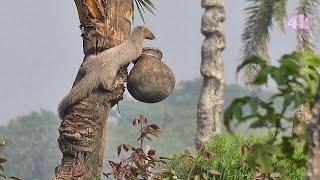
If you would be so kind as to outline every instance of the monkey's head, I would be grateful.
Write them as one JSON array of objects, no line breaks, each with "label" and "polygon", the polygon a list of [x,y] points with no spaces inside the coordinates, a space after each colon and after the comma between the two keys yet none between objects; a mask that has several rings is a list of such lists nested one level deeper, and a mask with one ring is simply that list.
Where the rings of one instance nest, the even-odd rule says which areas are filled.
[{"label": "monkey's head", "polygon": [[155,38],[154,34],[146,27],[142,26],[138,26],[133,30],[133,34],[136,33],[138,33],[144,37],[144,39],[154,40]]}]

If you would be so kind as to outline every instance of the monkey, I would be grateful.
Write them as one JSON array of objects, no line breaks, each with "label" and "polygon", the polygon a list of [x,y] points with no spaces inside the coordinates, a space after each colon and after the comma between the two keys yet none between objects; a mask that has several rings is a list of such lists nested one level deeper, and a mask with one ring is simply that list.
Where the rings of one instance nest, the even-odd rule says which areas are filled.
[{"label": "monkey", "polygon": [[111,91],[114,89],[113,85],[113,81],[116,76],[117,72],[121,67],[134,61],[142,54],[143,44],[145,39],[152,40],[156,39],[154,35],[147,27],[142,26],[138,26],[134,28],[129,38],[119,45],[115,47],[108,49],[97,54],[86,56],[84,61],[80,67],[79,72],[85,75],[70,91],[68,95],[63,98],[59,105],[58,110],[59,116],[62,120],[66,113],[67,109],[71,106],[84,99],[94,90],[100,87],[107,91]]}]

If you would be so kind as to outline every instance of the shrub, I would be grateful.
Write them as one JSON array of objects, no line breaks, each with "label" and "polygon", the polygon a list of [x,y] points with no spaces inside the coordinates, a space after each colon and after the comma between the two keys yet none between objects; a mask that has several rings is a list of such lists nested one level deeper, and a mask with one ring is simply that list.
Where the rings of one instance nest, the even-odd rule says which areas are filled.
[{"label": "shrub", "polygon": [[[224,134],[217,135],[210,140],[206,146],[208,150],[212,155],[212,159],[203,158],[197,155],[197,153],[193,152],[191,154],[193,158],[186,158],[185,154],[190,152],[187,149],[185,153],[175,153],[168,155],[173,160],[161,168],[172,169],[175,174],[180,179],[186,179],[197,176],[203,179],[221,179],[229,180],[234,179],[240,180],[251,179],[263,174],[258,170],[250,165],[249,151],[254,152],[252,144],[264,144],[268,142],[272,136],[270,132],[268,135],[262,136],[256,136],[246,137],[242,135],[237,135],[234,137],[230,135]],[[284,157],[276,156],[282,153],[274,153],[271,164],[273,168],[273,173],[269,174],[268,176],[274,179],[304,179],[305,171],[305,167],[301,166],[299,167],[294,163]],[[296,158],[305,159],[306,157],[303,148],[295,143],[293,151]],[[254,160],[259,161],[259,158]]]}]

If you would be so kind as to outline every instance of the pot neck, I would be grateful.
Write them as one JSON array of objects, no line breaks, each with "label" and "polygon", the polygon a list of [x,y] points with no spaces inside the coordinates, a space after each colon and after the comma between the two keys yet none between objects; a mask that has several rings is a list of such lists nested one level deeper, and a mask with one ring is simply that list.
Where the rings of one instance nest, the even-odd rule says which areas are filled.
[{"label": "pot neck", "polygon": [[144,49],[143,47],[142,55],[155,57],[156,58],[160,60],[161,60],[163,55],[160,49],[151,47],[145,47]]}]

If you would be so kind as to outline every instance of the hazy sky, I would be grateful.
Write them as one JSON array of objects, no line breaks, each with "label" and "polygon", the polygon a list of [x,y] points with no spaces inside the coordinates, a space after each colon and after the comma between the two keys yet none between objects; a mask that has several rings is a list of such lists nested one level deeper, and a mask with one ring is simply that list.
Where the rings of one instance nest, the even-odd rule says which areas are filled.
[{"label": "hazy sky", "polygon": [[[73,0],[3,0],[0,9],[0,63],[0,124],[7,122],[10,118],[43,108],[55,111],[59,102],[69,90],[71,86],[83,57],[82,50],[82,45],[77,14]],[[203,37],[200,33],[200,22],[203,11],[200,6],[200,0],[157,0],[158,9],[155,16],[146,17],[147,24],[156,34],[157,40],[147,44],[162,49],[164,56],[164,61],[174,70],[177,80],[193,79],[200,76],[200,50]],[[241,56],[241,46],[240,37],[243,27],[245,15],[242,11],[246,5],[246,0],[225,0],[226,12],[226,20],[225,24],[227,48],[224,52],[224,60],[226,83],[235,83],[235,67],[239,64]],[[282,53],[289,52],[295,48],[295,34],[293,30],[288,29],[286,35],[277,30],[272,32],[270,48],[271,58],[277,59]],[[293,11],[291,10],[288,15],[291,16]]]}]

